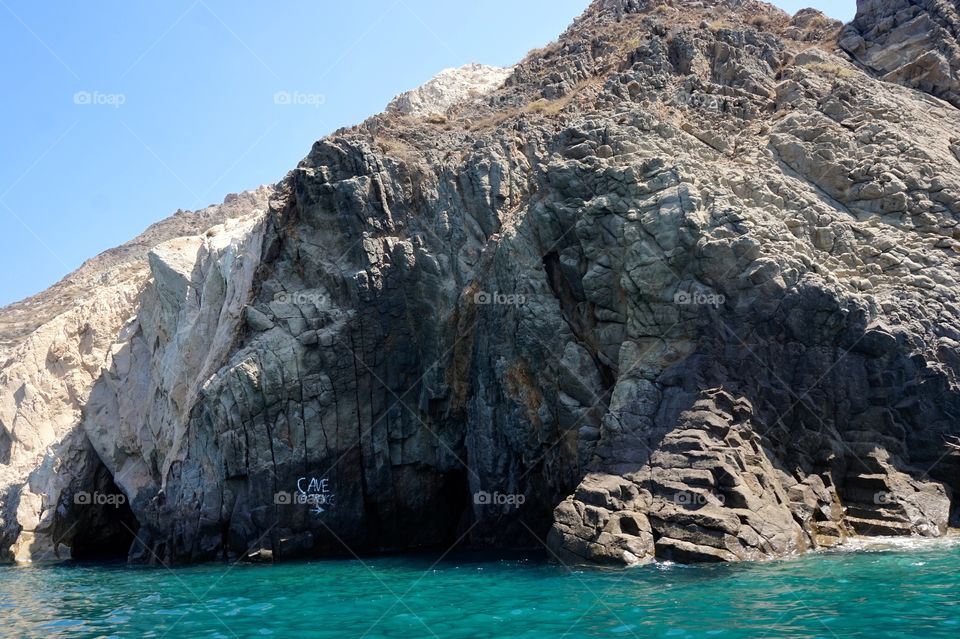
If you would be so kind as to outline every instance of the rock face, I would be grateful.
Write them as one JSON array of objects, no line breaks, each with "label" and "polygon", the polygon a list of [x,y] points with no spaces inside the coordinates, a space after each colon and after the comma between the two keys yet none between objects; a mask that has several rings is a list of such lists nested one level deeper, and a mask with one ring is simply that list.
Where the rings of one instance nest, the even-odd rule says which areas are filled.
[{"label": "rock face", "polygon": [[510,75],[513,70],[473,63],[457,68],[444,69],[429,81],[414,90],[406,92],[394,98],[387,107],[388,111],[406,115],[442,115],[447,109],[456,104],[485,95],[500,87]]},{"label": "rock face", "polygon": [[[635,0],[598,0],[555,43],[520,62],[502,85],[419,111],[397,107],[320,141],[269,197],[205,233],[168,237],[140,261],[143,275],[96,292],[117,302],[75,307],[18,341],[1,379],[3,549],[19,559],[113,548],[135,560],[167,563],[239,557],[261,560],[469,544],[477,547],[542,547],[565,562],[726,561],[779,556],[842,543],[849,535],[941,535],[960,518],[960,456],[950,444],[960,432],[960,309],[957,282],[960,241],[960,110],[932,96],[941,90],[860,68],[835,43],[851,31],[811,10],[792,17],[759,2],[692,2],[679,6]],[[869,25],[867,1],[853,24],[865,34]]]},{"label": "rock face", "polygon": [[924,91],[960,107],[960,2],[947,0],[872,0],[858,2],[858,11],[854,21],[843,30],[839,42],[839,46],[886,80],[900,83]]},{"label": "rock face", "polygon": [[[130,355],[121,346],[139,327],[140,319],[158,321],[154,309],[142,306],[155,298],[170,276],[164,259],[192,270],[197,255],[178,254],[180,247],[216,243],[226,224],[264,212],[272,187],[263,188],[228,197],[223,204],[192,212],[182,211],[150,228],[132,242],[94,258],[46,292],[0,311],[0,341],[16,345],[7,352],[0,376],[0,551],[19,560],[66,557],[85,554],[85,547],[94,555],[116,543],[127,549],[138,524],[126,504],[143,478],[135,472],[143,462],[125,458],[116,460],[117,465],[104,466],[94,444],[124,445],[121,437],[144,437],[142,432],[121,435],[121,423],[103,433],[83,431],[84,417],[96,389],[109,382],[108,365],[130,372]],[[103,508],[75,502],[98,493],[112,501]],[[129,393],[142,380],[126,377],[126,387]],[[32,324],[42,324],[24,337]],[[193,235],[207,231],[203,238]]]}]

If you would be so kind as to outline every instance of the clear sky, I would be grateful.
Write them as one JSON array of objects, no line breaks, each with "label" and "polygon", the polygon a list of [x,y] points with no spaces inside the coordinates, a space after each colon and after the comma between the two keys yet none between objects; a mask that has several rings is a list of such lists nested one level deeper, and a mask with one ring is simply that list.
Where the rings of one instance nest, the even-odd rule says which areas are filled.
[{"label": "clear sky", "polygon": [[[380,111],[393,95],[421,84],[443,68],[475,62],[504,66],[519,60],[530,49],[551,42],[588,4],[588,0],[489,0],[481,3],[432,0],[233,2],[229,0],[167,0],[163,2],[0,0],[0,82],[4,88],[0,117],[0,306],[39,292],[99,252],[123,243],[179,208],[194,209],[223,200],[224,195],[278,180],[306,154],[315,139]],[[851,19],[855,1],[817,2],[782,0],[776,3],[790,12],[811,4],[840,19]]]}]

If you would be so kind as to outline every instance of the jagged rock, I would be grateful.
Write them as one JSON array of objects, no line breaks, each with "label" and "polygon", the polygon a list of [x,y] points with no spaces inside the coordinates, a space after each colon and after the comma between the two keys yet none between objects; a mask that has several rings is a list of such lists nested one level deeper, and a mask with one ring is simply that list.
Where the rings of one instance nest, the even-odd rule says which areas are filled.
[{"label": "jagged rock", "polygon": [[892,82],[898,82],[940,98],[960,107],[960,7],[955,0],[858,0],[856,17],[840,34],[839,46],[871,69],[883,74],[883,78]]},{"label": "jagged rock", "polygon": [[[162,425],[132,422],[133,415],[122,413],[102,421],[87,420],[91,411],[96,412],[96,388],[121,379],[130,402],[149,402],[139,393],[146,390],[135,360],[149,361],[152,351],[144,346],[132,351],[126,343],[139,327],[138,311],[151,322],[163,321],[161,299],[174,306],[184,303],[200,246],[214,243],[218,227],[211,225],[264,211],[272,186],[228,197],[223,204],[191,213],[183,211],[155,225],[130,243],[94,258],[46,292],[0,310],[0,342],[14,344],[0,374],[0,440],[4,441],[0,455],[0,558],[7,553],[21,560],[67,558],[78,543],[96,553],[96,546],[110,541],[109,535],[98,540],[87,534],[96,527],[91,523],[109,518],[115,534],[129,545],[124,526],[136,529],[136,519],[127,515],[130,500],[144,486],[153,486],[146,459],[128,453],[142,449]],[[124,495],[124,503],[117,506],[76,503],[77,494]],[[38,320],[45,323],[25,337],[21,333]],[[60,314],[64,302],[76,304]],[[171,339],[166,329],[157,339]],[[106,468],[98,453],[110,464]]]},{"label": "jagged rock", "polygon": [[[0,311],[9,356],[0,378],[0,551],[19,560],[77,553],[98,539],[139,561],[178,562],[223,558],[270,559],[408,549],[464,541],[478,547],[540,547],[567,562],[726,561],[781,556],[843,543],[856,534],[940,535],[959,520],[960,458],[951,446],[960,431],[960,305],[958,301],[960,190],[957,107],[860,67],[834,46],[841,27],[813,11],[791,17],[761,2],[699,2],[679,7],[639,0],[597,0],[554,44],[533,53],[475,98],[453,91],[426,111],[397,107],[324,139],[269,193],[244,197],[244,213],[136,245],[130,268],[76,279],[66,313],[55,316],[46,296],[38,326]],[[124,497],[128,513],[85,508],[73,498],[82,491]],[[874,37],[866,1],[855,25],[876,61],[891,38]]]},{"label": "jagged rock", "polygon": [[481,97],[500,87],[511,74],[512,69],[472,63],[458,68],[444,69],[429,81],[414,90],[403,93],[394,98],[388,106],[387,110],[406,115],[442,115],[449,107],[467,100]]}]

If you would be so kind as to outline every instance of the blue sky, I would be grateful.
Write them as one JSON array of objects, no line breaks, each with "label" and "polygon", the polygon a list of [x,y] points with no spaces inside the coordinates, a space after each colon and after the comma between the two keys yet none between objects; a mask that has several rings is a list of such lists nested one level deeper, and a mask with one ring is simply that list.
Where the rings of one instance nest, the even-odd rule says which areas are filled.
[{"label": "blue sky", "polygon": [[[395,94],[421,84],[441,69],[473,62],[507,66],[556,37],[587,5],[589,0],[495,0],[467,3],[444,0],[391,0],[363,2],[288,0],[281,2],[238,3],[227,0],[169,0],[165,2],[0,0],[0,81],[5,90],[0,110],[0,306],[41,291],[100,251],[121,244],[179,208],[192,209],[222,201],[224,195],[278,180],[306,154],[315,139],[378,112]],[[792,12],[811,3],[835,17],[849,21],[854,11],[854,0],[812,3],[781,0],[778,5]]]}]

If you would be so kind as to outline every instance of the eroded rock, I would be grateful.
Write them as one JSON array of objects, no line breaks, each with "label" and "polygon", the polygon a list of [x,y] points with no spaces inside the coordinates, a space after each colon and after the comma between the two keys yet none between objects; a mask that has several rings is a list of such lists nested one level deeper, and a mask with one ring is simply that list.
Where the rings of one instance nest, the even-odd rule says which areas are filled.
[{"label": "eroded rock", "polygon": [[[87,521],[106,535],[118,520],[76,507],[75,493],[90,490],[124,495],[136,524],[131,559],[167,563],[229,558],[272,561],[301,556],[387,551],[465,543],[478,547],[546,547],[562,561],[629,565],[653,560],[728,561],[789,555],[867,534],[941,535],[959,520],[960,458],[950,444],[959,433],[960,309],[957,298],[960,201],[959,112],[951,104],[864,71],[834,48],[839,25],[812,11],[790,17],[760,2],[667,4],[634,0],[597,1],[556,43],[533,53],[480,95],[443,98],[443,118],[393,109],[319,141],[295,170],[242,214],[141,246],[130,277],[105,272],[93,295],[24,336],[20,320],[0,380],[0,550],[19,559],[73,553],[71,527]],[[886,21],[863,46],[875,62],[884,58]],[[862,7],[854,29],[869,35],[869,12]]]}]

